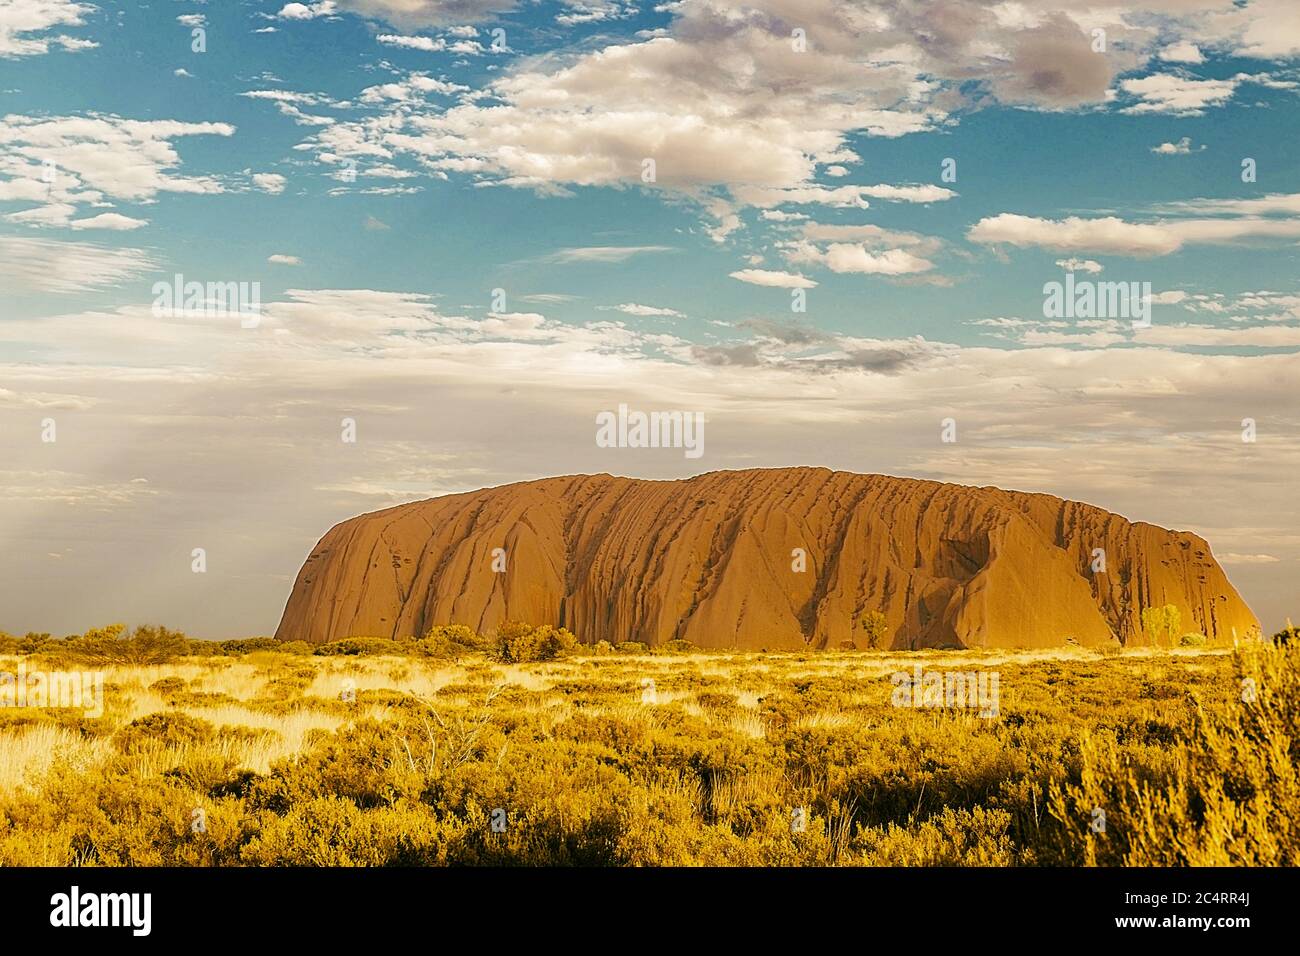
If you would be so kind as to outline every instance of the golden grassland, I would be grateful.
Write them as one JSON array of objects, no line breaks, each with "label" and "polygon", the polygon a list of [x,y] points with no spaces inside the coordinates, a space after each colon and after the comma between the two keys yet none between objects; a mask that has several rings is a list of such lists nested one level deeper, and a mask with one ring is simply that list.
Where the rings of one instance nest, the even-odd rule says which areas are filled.
[{"label": "golden grassland", "polygon": [[[1300,646],[1218,650],[862,652],[572,656],[542,663],[506,664],[476,654],[453,661],[404,657],[325,657],[261,651],[234,657],[185,657],[155,666],[105,666],[105,711],[95,719],[74,711],[0,707],[0,865],[434,865],[447,864],[746,865],[1294,865],[1300,855]],[[1000,713],[895,706],[892,675],[920,664],[928,671],[997,671]],[[15,671],[20,657],[0,657],[0,671]]]}]

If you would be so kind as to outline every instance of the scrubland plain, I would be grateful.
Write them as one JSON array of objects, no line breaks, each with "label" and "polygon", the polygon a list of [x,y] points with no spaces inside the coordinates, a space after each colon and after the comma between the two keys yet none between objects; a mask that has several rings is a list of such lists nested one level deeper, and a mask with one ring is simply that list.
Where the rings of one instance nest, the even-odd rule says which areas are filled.
[{"label": "scrubland plain", "polygon": [[[0,865],[983,865],[1293,865],[1300,860],[1300,647],[1221,649],[658,654],[576,651],[549,661],[513,663],[480,651],[443,657],[310,654],[307,647],[173,658],[163,663],[104,664],[104,707],[99,717],[58,709],[0,707]],[[995,717],[966,708],[897,706],[897,673],[912,674],[918,664],[927,672],[996,672],[1000,700]],[[0,671],[69,664],[37,654],[0,657]]]}]

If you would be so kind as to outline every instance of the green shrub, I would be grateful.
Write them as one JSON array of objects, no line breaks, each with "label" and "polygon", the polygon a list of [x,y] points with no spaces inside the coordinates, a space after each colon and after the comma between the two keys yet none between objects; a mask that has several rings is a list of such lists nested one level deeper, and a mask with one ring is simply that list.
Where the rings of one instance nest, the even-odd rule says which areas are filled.
[{"label": "green shrub", "polygon": [[357,637],[345,639],[316,646],[313,654],[320,656],[394,656],[404,654],[406,649],[401,643],[389,639]]},{"label": "green shrub", "polygon": [[678,655],[676,654],[687,654],[700,652],[701,648],[689,641],[683,640],[671,640],[658,645],[654,649],[654,653]]},{"label": "green shrub", "polygon": [[155,713],[133,720],[114,735],[113,743],[123,754],[133,754],[161,747],[199,744],[212,739],[216,729],[208,722],[181,712],[168,713]]},{"label": "green shrub", "polygon": [[452,624],[450,625],[435,625],[429,628],[424,638],[413,643],[412,651],[421,656],[433,658],[453,660],[479,649],[483,646],[482,639],[469,626]]},{"label": "green shrub", "polygon": [[573,652],[578,646],[577,638],[566,629],[547,625],[535,627],[519,622],[506,622],[498,627],[494,649],[497,659],[509,663],[520,663],[552,660]]},{"label": "green shrub", "polygon": [[279,650],[283,649],[284,644],[272,637],[256,637],[252,638],[234,639],[220,642],[219,647],[223,653],[235,656],[240,656],[256,651]]},{"label": "green shrub", "polygon": [[614,651],[619,654],[638,655],[643,655],[649,653],[649,649],[648,645],[642,642],[636,642],[627,641],[614,644]]},{"label": "green shrub", "polygon": [[[188,653],[190,643],[183,633],[159,626],[141,625],[128,635],[124,624],[115,624],[104,628],[91,630],[81,637],[69,639],[60,649],[84,661],[102,664],[152,665],[161,664]],[[50,649],[46,644],[39,648],[43,654]]]},{"label": "green shrub", "polygon": [[1189,647],[1197,647],[1206,645],[1208,638],[1203,634],[1190,632],[1181,636],[1179,642],[1180,646]]}]

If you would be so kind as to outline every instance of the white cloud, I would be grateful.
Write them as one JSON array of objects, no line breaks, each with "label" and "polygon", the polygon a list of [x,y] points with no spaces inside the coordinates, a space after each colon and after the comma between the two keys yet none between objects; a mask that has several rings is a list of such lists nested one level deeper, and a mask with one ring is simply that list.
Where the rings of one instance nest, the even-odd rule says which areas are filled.
[{"label": "white cloud", "polygon": [[88,242],[72,242],[20,237],[0,237],[0,275],[6,288],[15,292],[43,292],[64,293],[83,292],[120,285],[128,280],[133,280],[158,268],[159,264],[152,254],[140,249],[128,248],[112,248]]},{"label": "white cloud", "polygon": [[408,29],[467,24],[493,18],[517,7],[517,0],[336,0],[339,9],[390,23]]},{"label": "white cloud", "polygon": [[6,216],[10,222],[37,225],[68,225],[81,205],[104,207],[108,198],[141,202],[151,201],[161,192],[192,193],[219,193],[225,190],[220,181],[210,176],[180,176],[174,172],[181,162],[172,140],[193,135],[233,136],[234,127],[223,123],[195,123],[167,120],[136,121],[108,115],[37,117],[9,114],[0,119],[0,201],[27,201],[38,205]]},{"label": "white cloud", "polygon": [[683,317],[683,313],[677,310],[632,303],[624,303],[614,306],[601,308],[608,308],[631,315],[641,316]]},{"label": "white cloud", "polygon": [[1099,263],[1091,259],[1068,258],[1066,259],[1056,260],[1055,264],[1059,267],[1068,272],[1075,272],[1098,273],[1102,272],[1104,267]]},{"label": "white cloud", "polygon": [[321,0],[321,2],[307,4],[296,2],[286,4],[277,14],[278,18],[285,20],[309,20],[331,15],[336,12],[336,4],[331,0]]},{"label": "white cloud", "polygon": [[339,109],[343,104],[321,95],[274,89],[247,90],[239,95],[245,97],[273,102],[282,114],[293,119],[297,125],[310,126],[328,126],[336,122],[333,117],[305,113],[302,106],[327,106]]},{"label": "white cloud", "polygon": [[268,257],[267,262],[273,264],[296,266],[301,264],[302,260],[297,256],[285,254],[273,254]]},{"label": "white cloud", "polygon": [[1300,239],[1300,219],[1279,219],[1245,218],[1163,220],[1151,223],[1132,223],[1113,216],[1094,218],[1073,217],[1057,220],[1004,213],[981,220],[968,230],[967,238],[976,243],[1010,245],[1020,247],[1039,247],[1065,253],[1087,253],[1138,256],[1165,256],[1191,244],[1226,244],[1251,239]]},{"label": "white cloud", "polygon": [[119,231],[127,231],[139,228],[148,224],[147,220],[133,218],[115,213],[106,213],[87,218],[74,220],[67,223],[72,230],[101,229]]},{"label": "white cloud", "polygon": [[[736,211],[746,205],[767,209],[788,203],[866,207],[868,199],[925,203],[947,200],[957,193],[934,184],[827,187],[816,182],[819,175],[839,176],[859,160],[856,134],[890,138],[942,126],[953,111],[1002,101],[1058,110],[1107,102],[1119,75],[1140,68],[1157,55],[1191,57],[1188,37],[1208,30],[1209,0],[1180,0],[1180,14],[1157,19],[1114,4],[1066,0],[1030,5],[948,0],[942,5],[805,0],[795,12],[786,0],[692,0],[663,6],[670,23],[625,42],[527,59],[451,107],[427,100],[402,80],[369,88],[361,97],[370,105],[394,104],[388,115],[333,124],[307,142],[322,161],[412,158],[432,174],[463,173],[476,181],[557,194],[581,186],[643,186],[695,201],[715,223],[705,228],[719,241],[742,227]],[[1206,81],[1175,71],[1121,80],[1119,105],[1131,110],[1189,115],[1227,101],[1246,76]],[[510,2],[449,4],[427,0],[340,0],[338,8],[414,29],[450,23],[455,10],[467,21]],[[433,52],[445,38],[381,33],[381,42]],[[813,44],[808,55],[792,48],[789,24],[797,20]],[[1110,45],[1104,57],[1091,50],[1091,28],[1103,25]],[[642,182],[644,160],[655,160],[654,182]],[[979,98],[968,97],[969,80],[984,79]],[[1238,23],[1250,22],[1254,14],[1233,15]],[[585,0],[590,10],[612,5]]]},{"label": "white cloud", "polygon": [[84,26],[84,17],[95,9],[92,5],[71,0],[7,0],[0,8],[0,59],[48,53],[51,42],[70,51],[95,48],[99,45],[92,41],[64,36],[41,36],[57,26]]},{"label": "white cloud", "polygon": [[[1152,148],[1151,152],[1161,155],[1188,155],[1194,152],[1191,137],[1182,137],[1176,143],[1166,142]],[[1206,147],[1202,146],[1198,148],[1202,150]]]},{"label": "white cloud", "polygon": [[1135,333],[1135,340],[1140,344],[1176,347],[1254,347],[1295,348],[1300,347],[1300,326],[1286,326],[1276,325],[1242,328],[1223,328],[1200,325],[1154,325],[1150,328],[1139,330]]},{"label": "white cloud", "polygon": [[1223,565],[1246,565],[1279,563],[1280,559],[1272,555],[1260,553],[1247,554],[1231,552],[1216,553],[1217,560]]},{"label": "white cloud", "polygon": [[360,102],[372,105],[383,104],[388,102],[405,103],[414,103],[422,100],[429,94],[450,95],[469,91],[467,87],[435,78],[423,73],[410,73],[404,81],[381,84],[364,89],[359,96]]},{"label": "white cloud", "polygon": [[376,37],[377,42],[387,45],[402,48],[418,50],[426,52],[437,52],[445,50],[448,44],[441,38],[432,38],[421,36],[404,36],[388,34],[381,34]]},{"label": "white cloud", "polygon": [[1300,54],[1300,7],[1291,0],[1253,0],[1248,5],[1240,6],[1211,20],[1210,25],[1220,35],[1232,42],[1235,54],[1269,59],[1282,59]]},{"label": "white cloud", "polygon": [[800,274],[778,271],[758,269],[745,269],[729,273],[730,277],[749,284],[772,287],[789,288],[812,288],[817,286],[817,282]]},{"label": "white cloud", "polygon": [[874,275],[897,276],[926,272],[934,268],[934,263],[901,248],[886,249],[878,252],[871,251],[861,244],[847,243],[832,243],[823,251],[805,252],[798,261],[817,261],[837,273],[856,273]]},{"label": "white cloud", "polygon": [[256,188],[268,194],[277,195],[284,192],[287,181],[283,175],[271,173],[254,173],[252,177],[252,182]]},{"label": "white cloud", "polygon": [[[485,96],[447,108],[415,97],[399,82],[364,90],[361,100],[378,105],[385,99],[417,107],[374,123],[367,120],[336,124],[311,141],[322,158],[410,155],[432,170],[465,172],[484,182],[551,192],[571,186],[642,184],[643,160],[656,160],[653,187],[697,200],[719,221],[712,231],[719,240],[741,225],[726,200],[768,207],[788,202],[866,206],[866,196],[906,202],[936,202],[956,195],[950,190],[929,184],[859,186],[831,189],[814,184],[818,168],[845,167],[857,157],[844,146],[850,130],[892,137],[932,127],[947,115],[930,104],[938,86],[920,77],[916,65],[878,61],[871,52],[878,40],[872,27],[841,8],[819,2],[802,14],[822,27],[816,56],[793,52],[788,31],[779,29],[763,9],[732,9],[707,0],[675,7],[672,35],[613,45],[569,58],[535,58],[490,84]],[[411,40],[411,46],[437,46],[437,40]],[[715,186],[727,190],[729,197],[705,192]],[[832,30],[845,33],[830,44]]]},{"label": "white cloud", "polygon": [[1202,80],[1172,73],[1168,74],[1154,74],[1140,78],[1124,80],[1120,86],[1125,93],[1139,98],[1139,102],[1125,108],[1122,112],[1133,114],[1148,113],[1164,113],[1187,116],[1201,115],[1206,108],[1224,105],[1232,97],[1239,83],[1239,78],[1220,80]]},{"label": "white cloud", "polygon": [[1157,55],[1159,59],[1170,62],[1193,64],[1199,64],[1204,62],[1204,57],[1201,51],[1195,43],[1185,40],[1170,45],[1160,50]]},{"label": "white cloud", "polygon": [[1300,217],[1300,193],[1272,193],[1264,196],[1244,199],[1199,199],[1170,203],[1157,207],[1157,211],[1178,214],[1196,213],[1205,215],[1251,217],[1279,214]]},{"label": "white cloud", "polygon": [[671,251],[671,247],[658,245],[643,245],[641,246],[601,246],[565,248],[544,257],[543,261],[561,264],[584,262],[611,263],[619,263],[638,255]]},{"label": "white cloud", "polygon": [[920,275],[935,270],[935,263],[929,258],[945,248],[942,239],[899,230],[886,229],[872,224],[828,224],[809,222],[801,227],[802,240],[778,243],[787,261],[792,263],[821,265],[834,272],[901,277]]},{"label": "white cloud", "polygon": [[957,195],[954,191],[930,184],[898,186],[894,185],[881,184],[862,188],[863,193],[868,196],[884,200],[901,202],[924,203],[943,201],[953,198]]}]

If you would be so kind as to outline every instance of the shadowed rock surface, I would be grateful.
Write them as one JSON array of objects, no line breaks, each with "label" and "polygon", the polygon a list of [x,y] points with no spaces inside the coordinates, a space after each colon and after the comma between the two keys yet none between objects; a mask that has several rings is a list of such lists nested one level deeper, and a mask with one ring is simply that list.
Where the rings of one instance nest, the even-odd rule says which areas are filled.
[{"label": "shadowed rock surface", "polygon": [[[1043,495],[811,468],[721,471],[674,482],[594,475],[549,478],[406,504],[343,521],[322,537],[299,573],[276,637],[318,643],[355,636],[418,637],[434,624],[463,623],[485,634],[506,619],[563,625],[587,642],[687,640],[704,647],[779,648],[868,646],[860,620],[869,611],[883,612],[888,625],[881,647],[1024,647],[1142,641],[1141,609],[1171,603],[1181,611],[1182,629],[1226,641],[1259,625],[1199,536],[1129,520],[1094,506]],[[1105,549],[1106,572],[1091,572],[1096,548]],[[493,571],[493,550],[505,548],[506,572]],[[806,571],[794,571],[795,549],[804,549]]]}]

